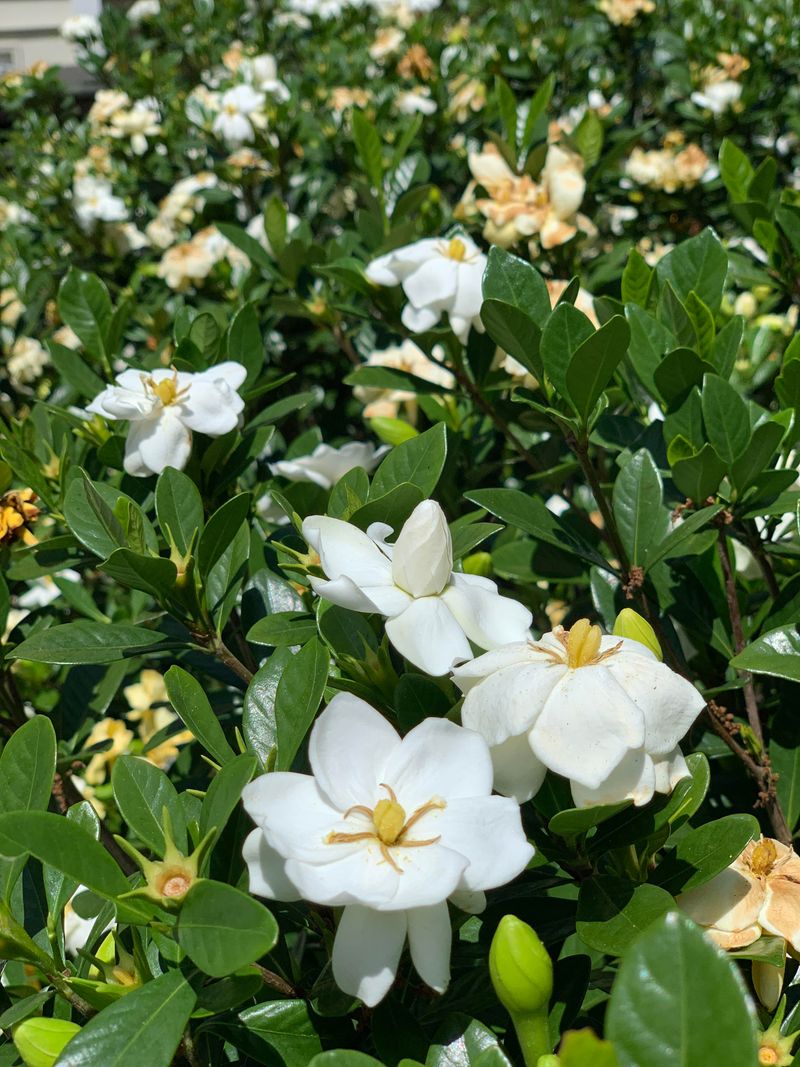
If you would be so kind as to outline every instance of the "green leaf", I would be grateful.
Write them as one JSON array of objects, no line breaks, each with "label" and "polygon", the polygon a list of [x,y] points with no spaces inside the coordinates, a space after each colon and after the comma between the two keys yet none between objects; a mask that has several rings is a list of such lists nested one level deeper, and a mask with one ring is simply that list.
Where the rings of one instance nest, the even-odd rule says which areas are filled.
[{"label": "green leaf", "polygon": [[80,476],[73,479],[66,493],[64,504],[64,513],[68,526],[77,539],[98,556],[106,558],[119,547],[126,547],[127,543],[123,529],[110,507],[106,504],[85,472],[81,471]]},{"label": "green leaf", "polygon": [[126,1067],[136,1062],[152,1067],[169,1067],[196,1002],[196,994],[179,970],[166,973],[127,994],[88,1021],[66,1047],[57,1061],[55,1067]]},{"label": "green leaf", "polygon": [[443,423],[438,423],[430,429],[392,449],[380,464],[373,478],[370,494],[371,501],[383,496],[402,484],[416,486],[426,498],[433,493],[443,470],[447,452],[446,428]]},{"label": "green leaf", "polygon": [[229,359],[239,363],[248,370],[244,385],[245,389],[254,383],[264,366],[265,354],[258,313],[254,304],[250,303],[243,306],[235,315],[230,326],[227,341],[227,355]]},{"label": "green leaf", "polygon": [[235,755],[213,710],[203,687],[199,681],[185,670],[177,666],[172,666],[165,674],[164,679],[170,701],[184,724],[214,759],[223,764],[233,759]]},{"label": "green leaf", "polygon": [[235,537],[240,527],[250,514],[251,494],[247,492],[233,497],[224,504],[210,517],[200,538],[197,551],[198,569],[202,578],[206,579],[211,569]]},{"label": "green leaf", "polygon": [[660,397],[660,391],[656,385],[654,375],[665,353],[674,348],[677,341],[667,328],[651,315],[636,305],[627,304],[625,312],[631,331],[631,336],[628,357],[636,374],[651,396]]},{"label": "green leaf", "polygon": [[46,343],[53,363],[63,380],[71,386],[82,396],[92,399],[105,389],[105,383],[87,364],[79,353],[50,339]]},{"label": "green leaf", "polygon": [[200,494],[193,481],[182,472],[168,466],[158,478],[155,491],[155,505],[159,524],[164,535],[172,540],[179,553],[186,555],[195,532],[203,529],[203,506]]},{"label": "green leaf", "polygon": [[559,394],[568,400],[570,396],[567,384],[567,370],[573,355],[583,343],[595,333],[594,327],[586,315],[579,311],[570,303],[562,301],[556,307],[548,319],[543,329],[540,346],[541,358],[547,375]]},{"label": "green leaf", "polygon": [[382,148],[380,137],[374,124],[357,108],[353,108],[351,120],[354,141],[365,173],[374,189],[379,191],[382,187],[383,171]]},{"label": "green leaf", "polygon": [[714,505],[699,510],[690,515],[679,525],[674,529],[659,543],[648,552],[647,565],[651,570],[658,562],[686,554],[689,543],[696,533],[708,524],[721,510],[722,505]]},{"label": "green leaf", "polygon": [[434,1042],[429,1048],[424,1067],[477,1067],[483,1056],[493,1052],[500,1055],[500,1060],[491,1059],[491,1067],[511,1067],[511,1063],[502,1051],[496,1035],[481,1022],[461,1013],[448,1017],[443,1025],[437,1030]]},{"label": "green leaf", "polygon": [[732,481],[740,493],[749,488],[772,461],[786,434],[786,426],[776,419],[769,419],[754,428],[747,448],[731,468]]},{"label": "green leaf", "polygon": [[440,395],[450,391],[447,387],[416,376],[396,368],[365,365],[352,371],[343,381],[347,385],[381,389],[397,390],[425,395]]},{"label": "green leaf", "polygon": [[749,200],[748,191],[754,175],[754,170],[747,157],[733,142],[726,138],[722,142],[719,155],[720,173],[724,184],[733,202]]},{"label": "green leaf", "polygon": [[738,391],[726,381],[716,374],[705,374],[701,395],[703,416],[709,442],[730,470],[733,464],[746,450],[750,440],[750,424],[747,404]]},{"label": "green leaf", "polygon": [[285,669],[294,657],[288,647],[282,647],[273,653],[252,679],[245,693],[242,728],[248,748],[255,753],[263,767],[267,765],[271,753],[277,746],[277,728],[275,716],[275,703],[279,681]]},{"label": "green leaf", "polygon": [[551,312],[550,298],[546,283],[538,271],[528,262],[493,244],[490,249],[482,282],[483,301],[495,300],[519,309],[541,329]]},{"label": "green leaf", "polygon": [[728,266],[727,253],[712,229],[706,228],[701,233],[678,244],[660,260],[656,267],[657,274],[662,283],[670,283],[680,300],[685,300],[693,289],[713,314],[719,309]]},{"label": "green leaf", "polygon": [[175,844],[183,852],[186,848],[186,829],[184,813],[174,786],[165,773],[145,758],[133,756],[120,756],[114,763],[111,780],[115,801],[123,817],[133,831],[147,847],[160,856],[164,856],[165,842],[163,827],[163,809],[167,808],[171,821]]},{"label": "green leaf", "polygon": [[290,770],[295,757],[317,713],[328,677],[330,658],[327,648],[319,639],[313,638],[287,664],[279,680],[275,701],[275,709],[277,744],[276,770]]},{"label": "green leaf", "polygon": [[566,371],[566,386],[568,395],[583,421],[587,422],[595,404],[611,380],[615,369],[626,353],[630,339],[630,329],[625,319],[620,315],[615,315],[579,346],[572,356]]},{"label": "green leaf", "polygon": [[675,912],[661,918],[643,933],[623,959],[612,993],[607,1015],[607,1034],[616,1049],[620,1067],[707,1067],[711,1064],[724,1064],[728,1067],[751,1067],[756,1061],[757,1048],[754,1015],[735,967],[689,919]]},{"label": "green leaf", "polygon": [[742,339],[744,326],[744,319],[740,316],[736,315],[722,328],[716,336],[711,352],[708,358],[721,377],[728,380],[732,374]]},{"label": "green leaf", "polygon": [[725,473],[725,465],[711,445],[707,443],[695,455],[675,461],[672,465],[672,475],[674,483],[683,494],[695,504],[702,503],[715,494]]},{"label": "green leaf", "polygon": [[489,336],[501,348],[522,363],[524,367],[540,381],[543,376],[543,368],[539,354],[541,330],[527,313],[512,305],[496,299],[485,299],[481,308],[481,319]]},{"label": "green leaf", "polygon": [[190,326],[188,334],[188,340],[195,345],[202,357],[204,363],[210,362],[217,354],[221,337],[221,331],[214,316],[207,312],[203,312],[195,317]]},{"label": "green leaf", "polygon": [[247,577],[251,543],[249,526],[245,521],[209,572],[206,580],[205,593],[206,604],[215,624],[218,634],[222,631],[236,605],[239,591]]},{"label": "green leaf", "polygon": [[697,340],[697,347],[700,354],[703,358],[710,358],[713,351],[715,338],[715,326],[713,317],[709,309],[692,289],[685,300],[685,309],[692,323]]},{"label": "green leaf", "polygon": [[652,876],[652,881],[674,895],[703,884],[729,865],[760,832],[758,822],[752,815],[735,814],[726,816],[681,834],[674,849],[667,851]]},{"label": "green leaf", "polygon": [[364,1053],[349,1049],[324,1051],[316,1055],[308,1062],[308,1067],[383,1067],[380,1061]]},{"label": "green leaf", "polygon": [[502,77],[495,76],[495,97],[502,122],[504,134],[512,155],[516,160],[517,152],[517,106],[514,94],[508,84]]},{"label": "green leaf", "polygon": [[124,586],[146,592],[159,602],[171,591],[177,577],[177,567],[169,559],[144,555],[132,551],[126,548],[119,548],[112,552],[108,559],[100,565],[99,569]]},{"label": "green leaf", "polygon": [[287,611],[274,613],[259,620],[251,627],[247,634],[247,640],[264,645],[278,647],[304,644],[318,634],[316,618],[306,612]]},{"label": "green leaf", "polygon": [[663,492],[661,477],[650,453],[645,449],[639,449],[617,475],[613,490],[613,509],[619,532],[631,563],[635,566],[647,565],[649,551],[666,537],[669,526],[669,515],[662,502]]},{"label": "green leaf", "polygon": [[202,803],[200,819],[200,831],[201,839],[212,827],[222,831],[241,797],[242,791],[251,779],[257,768],[257,759],[248,753],[244,753],[227,762],[212,779]]},{"label": "green leaf", "polygon": [[570,1031],[564,1035],[559,1050],[559,1061],[560,1067],[618,1067],[618,1062],[614,1048],[611,1042],[598,1038],[589,1028],[578,1031]]},{"label": "green leaf", "polygon": [[542,500],[537,497],[530,497],[517,489],[490,489],[472,491],[465,494],[466,498],[484,508],[505,522],[549,544],[578,556],[606,570],[612,569],[608,561],[586,541],[549,511]]},{"label": "green leaf", "polygon": [[616,815],[622,810],[630,807],[627,800],[617,804],[593,806],[589,808],[568,808],[559,812],[551,818],[548,824],[549,832],[565,838],[573,838],[585,834],[590,830]]},{"label": "green leaf", "polygon": [[45,715],[37,715],[14,731],[6,743],[0,756],[0,813],[44,809],[48,807],[56,765],[56,738],[52,723]]},{"label": "green leaf", "polygon": [[31,660],[37,662],[67,665],[109,663],[139,654],[142,649],[164,641],[164,634],[138,626],[120,623],[100,623],[80,620],[75,622],[55,626],[35,633],[8,653],[11,658]]},{"label": "green leaf", "polygon": [[707,372],[711,369],[709,364],[704,361],[690,348],[681,347],[668,352],[653,372],[653,381],[659,393],[673,409],[684,403],[694,387],[702,383]]},{"label": "green leaf", "polygon": [[276,269],[272,258],[269,253],[258,240],[248,234],[242,227],[230,223],[218,222],[214,225],[224,237],[247,255],[252,264],[259,266],[270,274],[276,275]]},{"label": "green leaf", "polygon": [[649,266],[639,251],[634,248],[630,251],[621,281],[621,298],[624,304],[633,303],[643,308],[647,306],[648,298],[655,274],[654,269]]},{"label": "green leaf", "polygon": [[603,144],[604,136],[603,124],[596,111],[591,109],[587,109],[578,125],[571,134],[571,138],[575,142],[587,168],[593,167],[600,157]]},{"label": "green leaf", "polygon": [[615,876],[597,876],[581,884],[578,905],[576,929],[579,937],[591,948],[615,956],[622,956],[642,931],[676,905],[670,893],[654,885],[647,884],[635,885]]},{"label": "green leaf", "polygon": [[112,306],[106,286],[97,276],[71,267],[61,283],[58,294],[58,306],[62,321],[73,329],[89,354],[97,359],[106,360],[109,354],[106,347],[106,338],[112,318]]},{"label": "green leaf", "polygon": [[201,970],[214,977],[223,977],[256,960],[270,951],[277,941],[278,926],[269,910],[252,897],[229,885],[211,880],[201,880],[192,886],[182,905],[176,929],[177,940],[181,947]]},{"label": "green leaf", "polygon": [[130,888],[127,880],[108,852],[82,827],[75,822],[53,813],[36,811],[17,811],[12,813],[0,815],[0,855],[10,857],[28,854],[79,882],[101,897],[113,900]]},{"label": "green leaf", "polygon": [[303,1000],[273,1000],[250,1007],[238,1013],[236,1030],[229,1040],[256,1058],[258,1062],[280,1064],[280,1067],[307,1067],[321,1050],[321,1043],[310,1017],[307,1003]]},{"label": "green leaf", "polygon": [[737,669],[760,673],[800,683],[800,635],[795,625],[788,625],[768,632],[749,645],[730,661],[731,665]]}]

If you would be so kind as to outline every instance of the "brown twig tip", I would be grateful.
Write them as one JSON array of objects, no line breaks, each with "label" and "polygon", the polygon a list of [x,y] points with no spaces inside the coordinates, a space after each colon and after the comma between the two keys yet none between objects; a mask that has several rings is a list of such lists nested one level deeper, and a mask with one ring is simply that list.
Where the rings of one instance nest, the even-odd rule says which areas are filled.
[{"label": "brown twig tip", "polygon": [[631,567],[628,576],[628,581],[621,586],[627,600],[632,600],[636,597],[636,592],[643,587],[645,579],[645,570],[639,565]]}]

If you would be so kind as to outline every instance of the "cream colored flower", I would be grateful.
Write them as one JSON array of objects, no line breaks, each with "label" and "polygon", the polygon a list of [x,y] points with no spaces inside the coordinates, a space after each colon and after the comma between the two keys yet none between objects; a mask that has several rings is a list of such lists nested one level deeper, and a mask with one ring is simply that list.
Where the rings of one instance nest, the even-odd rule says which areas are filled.
[{"label": "cream colored flower", "polygon": [[71,327],[67,325],[63,325],[53,332],[53,341],[65,347],[75,350],[79,349],[82,343]]},{"label": "cream colored flower", "polygon": [[470,78],[465,74],[461,74],[448,83],[448,91],[450,95],[450,102],[447,113],[460,123],[466,122],[470,115],[481,111],[485,106],[487,99],[487,93],[486,86],[476,78]]},{"label": "cream colored flower", "polygon": [[16,340],[6,361],[6,369],[9,379],[15,387],[33,382],[40,376],[45,367],[49,362],[48,354],[40,342],[34,338],[23,336]]},{"label": "cream colored flower", "polygon": [[645,150],[638,147],[634,148],[625,165],[625,174],[638,184],[670,193],[691,188],[703,178],[709,166],[709,158],[697,144],[690,144],[677,150],[680,146],[668,134],[661,149]]},{"label": "cream colored flower", "polygon": [[753,943],[765,933],[784,938],[795,952],[800,952],[800,857],[790,848],[776,840],[762,837],[758,842],[750,842],[738,858],[726,869],[704,884],[677,897],[680,906],[695,922],[704,927],[709,937],[723,949],[741,949]]},{"label": "cream colored flower", "polygon": [[[143,669],[138,682],[124,688],[122,693],[132,709],[126,714],[127,721],[138,723],[137,732],[145,746],[158,733],[178,721],[178,716],[165,705],[169,700],[163,676],[157,670]],[[168,769],[179,755],[180,746],[194,739],[191,730],[185,729],[171,735],[159,744],[145,752],[144,756],[152,763],[164,770]]]},{"label": "cream colored flower", "polygon": [[[405,340],[402,344],[382,350],[373,351],[366,361],[366,366],[386,367],[401,370],[420,378],[440,385],[445,389],[452,389],[455,383],[452,373],[441,364],[432,360],[411,340]],[[396,419],[403,410],[412,423],[416,421],[417,409],[417,396],[412,391],[356,386],[353,395],[365,405],[363,414],[365,418],[387,417]],[[444,352],[439,345],[433,351],[444,357]]]},{"label": "cream colored flower", "polygon": [[164,279],[169,287],[177,291],[183,291],[191,285],[201,282],[209,275],[216,262],[204,244],[192,240],[172,246],[164,254],[157,268],[158,277]]},{"label": "cream colored flower", "polygon": [[599,0],[598,7],[613,24],[627,26],[634,22],[640,13],[650,13],[656,9],[653,0]]},{"label": "cream colored flower", "polygon": [[0,324],[11,327],[14,327],[25,310],[25,306],[20,299],[16,289],[12,288],[4,288],[0,290]]},{"label": "cream colored flower", "polygon": [[380,28],[377,32],[374,40],[369,49],[369,54],[372,59],[379,61],[397,51],[404,41],[404,34],[398,27],[394,26]]},{"label": "cream colored flower", "polygon": [[134,735],[120,719],[105,718],[95,724],[83,746],[87,749],[108,740],[113,741],[109,748],[92,756],[87,766],[84,777],[87,784],[93,786],[103,783],[111,771],[118,757],[128,752]]}]

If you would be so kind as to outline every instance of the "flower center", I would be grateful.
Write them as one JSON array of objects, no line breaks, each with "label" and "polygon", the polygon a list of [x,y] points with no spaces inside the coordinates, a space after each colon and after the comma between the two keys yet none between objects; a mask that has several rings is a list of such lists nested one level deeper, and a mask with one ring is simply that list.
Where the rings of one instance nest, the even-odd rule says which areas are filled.
[{"label": "flower center", "polygon": [[776,1049],[771,1047],[763,1047],[759,1049],[758,1056],[758,1063],[764,1067],[769,1067],[769,1065],[777,1065],[779,1062],[778,1053]]},{"label": "flower center", "polygon": [[435,797],[414,811],[411,817],[407,819],[405,810],[399,802],[393,789],[382,782],[381,787],[387,791],[390,797],[379,800],[373,809],[360,805],[353,806],[344,813],[345,820],[355,811],[371,820],[373,828],[352,833],[342,832],[332,832],[327,835],[326,844],[337,844],[372,840],[378,842],[382,858],[399,873],[404,873],[389,850],[390,846],[407,848],[422,847],[434,844],[440,840],[440,836],[419,840],[407,840],[407,834],[416,823],[426,814],[434,810],[443,810],[446,806],[446,801]]},{"label": "flower center", "polygon": [[596,625],[591,625],[587,619],[580,619],[570,630],[567,634],[567,664],[572,669],[582,667],[595,660],[600,649],[602,634],[600,627]]},{"label": "flower center", "polygon": [[180,868],[173,868],[163,873],[158,880],[156,887],[157,891],[164,897],[175,899],[183,897],[192,885],[193,879],[191,872]]},{"label": "flower center", "polygon": [[172,377],[158,381],[151,377],[146,376],[142,378],[146,390],[151,389],[164,407],[170,406],[185,396],[189,390],[188,385],[181,390],[178,386],[178,372],[174,368]]},{"label": "flower center", "polygon": [[456,238],[452,238],[447,245],[446,255],[450,258],[458,262],[463,262],[467,254],[467,248],[463,240]]},{"label": "flower center", "polygon": [[750,866],[753,874],[760,877],[769,875],[777,859],[777,850],[774,843],[771,839],[766,838],[759,842],[753,850],[750,861]]}]

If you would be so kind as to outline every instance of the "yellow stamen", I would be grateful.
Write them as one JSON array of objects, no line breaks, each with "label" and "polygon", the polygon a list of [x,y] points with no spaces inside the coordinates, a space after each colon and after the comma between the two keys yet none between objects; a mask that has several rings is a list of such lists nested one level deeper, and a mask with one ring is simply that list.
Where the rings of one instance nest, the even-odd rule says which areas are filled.
[{"label": "yellow stamen", "polygon": [[595,660],[600,649],[602,634],[599,626],[590,624],[588,619],[582,619],[573,625],[567,636],[567,664],[572,669],[582,667]]},{"label": "yellow stamen", "polygon": [[381,799],[376,805],[373,815],[373,823],[378,837],[384,844],[391,845],[397,841],[403,831],[406,820],[406,813],[402,806],[394,800]]},{"label": "yellow stamen", "polygon": [[766,837],[758,843],[753,850],[750,860],[750,866],[753,874],[760,877],[769,875],[777,859],[777,851],[774,841]]},{"label": "yellow stamen", "polygon": [[447,248],[447,256],[455,261],[462,262],[465,260],[467,253],[467,248],[463,240],[458,238],[454,238],[449,241]]},{"label": "yellow stamen", "polygon": [[187,394],[189,386],[179,389],[178,384],[178,372],[173,367],[173,373],[171,378],[156,381],[153,377],[143,375],[142,379],[146,389],[150,389],[158,398],[164,407],[169,406]]}]

